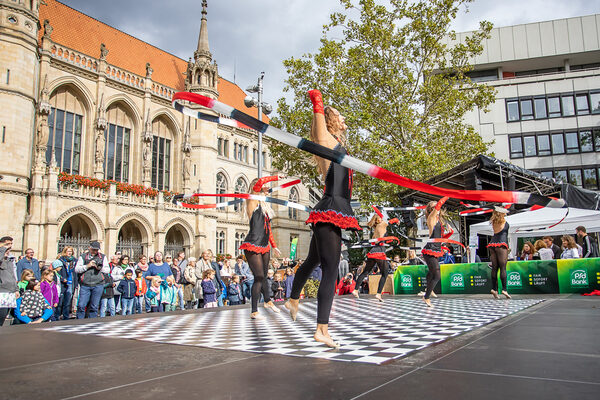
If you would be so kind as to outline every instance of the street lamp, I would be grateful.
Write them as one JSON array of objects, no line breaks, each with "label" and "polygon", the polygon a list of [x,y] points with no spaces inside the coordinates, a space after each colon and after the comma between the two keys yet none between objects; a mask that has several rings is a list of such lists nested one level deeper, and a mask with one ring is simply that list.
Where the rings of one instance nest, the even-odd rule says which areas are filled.
[{"label": "street lamp", "polygon": [[[265,72],[261,72],[257,85],[253,85],[248,87],[245,91],[252,93],[257,93],[258,99],[256,99],[249,95],[245,97],[244,102],[247,108],[254,107],[258,107],[258,117],[259,121],[262,121],[262,116],[263,110],[266,115],[272,113],[272,107],[270,104],[262,102],[263,86],[262,82],[264,77]],[[258,178],[262,178],[262,132],[258,131]]]}]

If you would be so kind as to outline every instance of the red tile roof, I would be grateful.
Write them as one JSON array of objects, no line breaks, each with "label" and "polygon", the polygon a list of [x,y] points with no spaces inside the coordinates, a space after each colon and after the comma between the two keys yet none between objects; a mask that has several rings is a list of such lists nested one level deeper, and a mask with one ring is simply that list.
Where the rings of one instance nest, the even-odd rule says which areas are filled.
[{"label": "red tile roof", "polygon": [[[180,91],[184,89],[185,78],[184,73],[187,68],[187,61],[149,44],[78,11],[55,0],[46,0],[39,8],[39,18],[41,22],[48,18],[53,28],[51,38],[53,42],[62,45],[91,57],[100,58],[100,44],[104,43],[109,52],[106,59],[108,63],[141,76],[145,76],[146,72],[145,66],[148,61],[153,69],[152,80]],[[244,91],[235,84],[225,79],[220,77],[218,87],[220,101],[256,117],[258,112],[256,108],[250,109],[246,108],[243,101],[246,95]],[[38,34],[40,42],[43,34],[43,28]],[[264,121],[269,121],[268,117],[264,117]],[[190,49],[191,55],[195,49]]]}]

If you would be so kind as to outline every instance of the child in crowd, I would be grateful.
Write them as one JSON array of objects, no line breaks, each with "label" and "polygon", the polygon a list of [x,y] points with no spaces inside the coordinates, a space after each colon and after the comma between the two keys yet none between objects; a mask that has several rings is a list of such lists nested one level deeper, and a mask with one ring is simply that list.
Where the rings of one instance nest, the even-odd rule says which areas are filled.
[{"label": "child in crowd", "polygon": [[148,289],[145,296],[148,301],[150,305],[150,312],[160,312],[162,307],[161,300],[161,290],[160,288],[162,280],[159,276],[154,276],[151,281],[151,285]]},{"label": "child in crowd", "polygon": [[242,304],[243,297],[241,291],[240,283],[240,279],[238,275],[234,274],[231,279],[231,281],[227,289],[229,305],[237,305]]},{"label": "child in crowd", "polygon": [[55,281],[55,275],[52,269],[50,268],[43,271],[41,276],[42,280],[40,284],[40,290],[42,294],[52,308],[54,314],[51,318],[52,321],[56,320],[56,310],[58,306],[59,300],[59,295],[56,282]]},{"label": "child in crowd", "polygon": [[15,310],[15,315],[20,323],[40,323],[46,321],[52,317],[53,311],[51,306],[41,292],[41,286],[40,282],[32,278],[28,283],[25,291],[22,296],[17,299],[17,306]]},{"label": "child in crowd", "polygon": [[17,284],[21,295],[23,294],[26,289],[28,283],[33,279],[35,275],[31,269],[24,269],[21,275],[20,281]]},{"label": "child in crowd", "polygon": [[141,314],[143,309],[145,308],[145,295],[147,291],[147,286],[146,279],[143,278],[143,271],[138,268],[135,272],[136,276],[135,280],[136,288],[136,292],[134,302],[135,314]]},{"label": "child in crowd", "polygon": [[168,276],[161,286],[161,302],[163,306],[163,310],[166,312],[171,311],[175,311],[177,306],[178,294],[178,289],[173,276]]},{"label": "child in crowd", "polygon": [[285,297],[285,285],[281,278],[281,274],[277,272],[274,276],[271,287],[273,295],[273,300],[276,301],[283,301]]},{"label": "child in crowd", "polygon": [[132,314],[133,310],[134,300],[136,297],[137,287],[136,283],[132,278],[132,269],[126,269],[125,271],[124,278],[120,282],[117,289],[121,294],[121,315],[128,315]]},{"label": "child in crowd", "polygon": [[202,274],[203,281],[202,279],[201,286],[203,291],[204,301],[204,308],[212,308],[217,307],[216,290],[213,280],[215,276],[215,272],[211,269],[206,269]]},{"label": "child in crowd", "polygon": [[101,298],[100,314],[99,317],[106,317],[107,307],[111,316],[115,316],[116,312],[114,294],[114,289],[116,285],[111,274],[107,273],[108,274],[104,274],[104,291]]}]

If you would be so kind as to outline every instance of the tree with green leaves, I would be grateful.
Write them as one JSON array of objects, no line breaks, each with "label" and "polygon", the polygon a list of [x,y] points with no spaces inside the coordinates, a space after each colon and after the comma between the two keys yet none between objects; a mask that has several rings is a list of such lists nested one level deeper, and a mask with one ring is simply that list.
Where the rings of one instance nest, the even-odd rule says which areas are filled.
[{"label": "tree with green leaves", "polygon": [[[300,136],[308,137],[312,115],[307,91],[314,88],[321,90],[326,104],[336,107],[345,117],[348,127],[349,151],[352,155],[413,179],[424,180],[485,152],[489,146],[462,117],[476,107],[484,109],[494,100],[494,88],[471,81],[467,75],[472,70],[471,59],[483,51],[482,41],[489,36],[492,24],[482,21],[478,30],[459,41],[450,26],[462,7],[473,0],[388,0],[385,6],[374,0],[340,0],[346,11],[331,14],[329,25],[325,25],[319,52],[284,61],[288,76],[284,90],[293,94],[293,103],[289,105],[284,97],[278,101],[278,117],[272,119],[272,124]],[[309,184],[320,180],[310,154],[274,142],[271,146],[275,167],[302,178]],[[359,174],[355,176],[355,196],[365,205],[397,202],[398,186]]]}]

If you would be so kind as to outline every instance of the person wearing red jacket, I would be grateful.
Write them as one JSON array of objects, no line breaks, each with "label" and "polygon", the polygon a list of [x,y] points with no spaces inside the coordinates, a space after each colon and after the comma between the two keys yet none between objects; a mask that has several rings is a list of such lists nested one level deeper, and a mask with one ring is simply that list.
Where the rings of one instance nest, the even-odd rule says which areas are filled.
[{"label": "person wearing red jacket", "polygon": [[352,273],[348,273],[338,284],[336,288],[336,293],[339,295],[344,295],[351,294],[353,291],[356,284],[356,283],[353,279],[353,275]]},{"label": "person wearing red jacket", "polygon": [[141,314],[144,307],[145,309],[145,294],[147,290],[147,285],[146,281],[143,277],[143,272],[139,267],[136,271],[136,277],[135,281],[136,287],[136,291],[134,301],[134,309],[136,314]]}]

